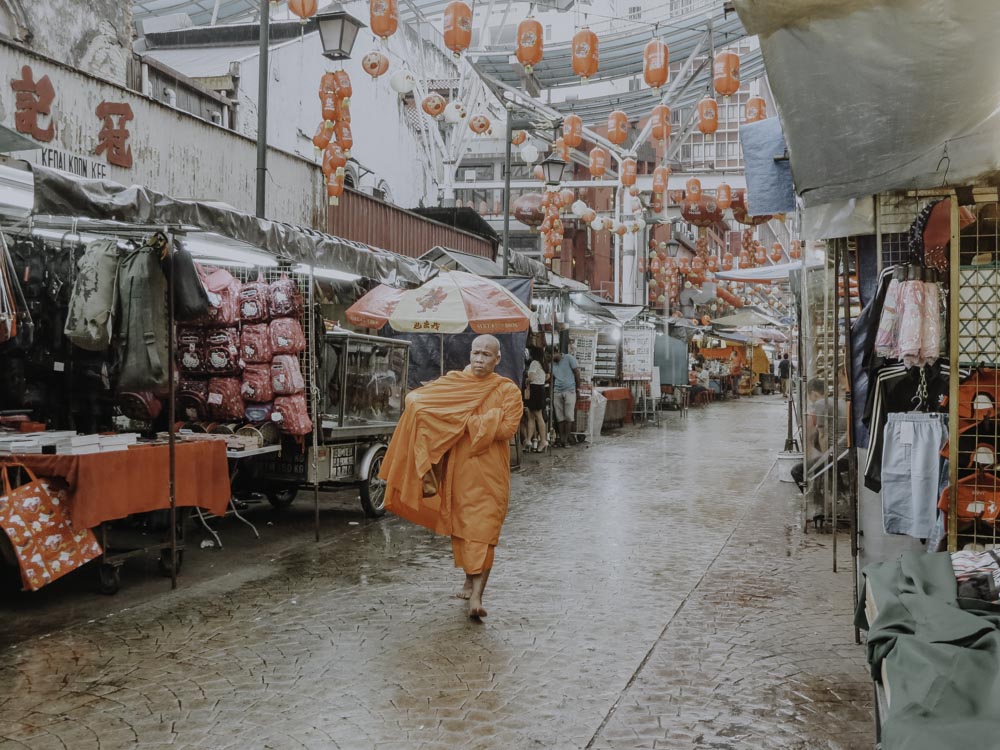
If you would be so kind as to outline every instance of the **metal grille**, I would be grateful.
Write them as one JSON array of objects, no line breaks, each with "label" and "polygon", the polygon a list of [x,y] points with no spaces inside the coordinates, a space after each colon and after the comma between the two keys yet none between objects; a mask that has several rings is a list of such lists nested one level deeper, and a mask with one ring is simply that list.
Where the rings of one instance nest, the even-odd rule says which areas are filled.
[{"label": "metal grille", "polygon": [[950,411],[948,517],[948,549],[984,551],[998,544],[997,520],[1000,515],[1000,450],[1000,413],[996,404],[1000,389],[1000,344],[998,340],[1000,312],[1000,269],[998,219],[1000,207],[995,201],[972,206],[975,221],[961,230],[958,248],[953,241],[950,255],[952,287],[958,281],[958,289],[950,301],[950,333],[958,340],[951,342],[952,355],[957,354],[960,363],[973,369],[960,383],[952,382]]}]

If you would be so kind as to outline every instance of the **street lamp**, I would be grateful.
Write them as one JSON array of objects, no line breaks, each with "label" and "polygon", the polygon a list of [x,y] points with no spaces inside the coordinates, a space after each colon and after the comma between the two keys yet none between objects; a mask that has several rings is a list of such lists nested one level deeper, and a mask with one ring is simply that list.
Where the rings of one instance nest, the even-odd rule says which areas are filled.
[{"label": "street lamp", "polygon": [[[256,186],[256,217],[265,218],[267,139],[268,88],[270,26],[270,0],[260,0],[259,14],[260,18],[259,44],[258,107]],[[365,26],[362,22],[350,15],[338,4],[334,4],[327,10],[315,17],[319,28],[324,56],[334,60],[341,60],[350,58],[358,31]]]},{"label": "street lamp", "polygon": [[562,182],[564,173],[567,166],[567,162],[557,155],[552,153],[542,161],[540,166],[543,171],[546,185],[552,187],[559,185]]},{"label": "street lamp", "polygon": [[319,30],[324,56],[332,60],[341,60],[350,58],[357,35],[360,30],[367,27],[361,21],[350,14],[339,5],[335,3],[322,13],[318,13],[315,17]]},{"label": "street lamp", "polygon": [[665,243],[665,247],[668,257],[672,258],[676,258],[679,251],[680,244],[676,239],[671,239]]}]

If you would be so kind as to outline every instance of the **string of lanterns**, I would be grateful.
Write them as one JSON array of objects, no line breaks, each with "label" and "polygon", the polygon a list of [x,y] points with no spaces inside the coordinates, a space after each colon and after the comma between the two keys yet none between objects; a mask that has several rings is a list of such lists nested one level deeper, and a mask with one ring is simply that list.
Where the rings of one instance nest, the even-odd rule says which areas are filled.
[{"label": "string of lanterns", "polygon": [[350,101],[353,91],[351,80],[348,72],[342,69],[334,72],[327,72],[322,75],[318,93],[321,104],[322,119],[312,140],[314,146],[322,155],[322,168],[325,178],[327,195],[330,205],[337,206],[343,193],[347,160],[350,156],[353,143],[351,124]]}]

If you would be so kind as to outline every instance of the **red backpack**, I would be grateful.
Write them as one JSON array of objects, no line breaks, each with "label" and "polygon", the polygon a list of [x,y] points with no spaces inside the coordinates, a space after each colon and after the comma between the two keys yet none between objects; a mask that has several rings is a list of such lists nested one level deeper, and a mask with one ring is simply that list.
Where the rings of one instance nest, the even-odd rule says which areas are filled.
[{"label": "red backpack", "polygon": [[272,318],[285,317],[299,317],[303,309],[302,295],[297,282],[283,274],[280,279],[270,283],[269,296],[270,313]]},{"label": "red backpack", "polygon": [[269,335],[272,354],[298,354],[306,350],[306,339],[299,321],[293,318],[280,318],[272,321],[269,326]]},{"label": "red backpack", "polygon": [[242,383],[240,377],[216,377],[209,380],[207,401],[209,414],[212,419],[229,421],[242,419],[245,411],[245,406],[241,392]]},{"label": "red backpack", "polygon": [[273,400],[273,391],[271,373],[271,367],[266,364],[251,364],[244,367],[241,392],[245,401],[259,403],[267,402]]},{"label": "red backpack", "polygon": [[179,328],[177,334],[175,357],[177,366],[181,370],[186,373],[198,374],[206,372],[206,363],[203,332],[195,328]]},{"label": "red backpack", "polygon": [[208,314],[194,322],[199,325],[210,327],[225,326],[235,326],[239,321],[239,299],[241,284],[228,272],[223,269],[207,267],[202,270],[202,276],[210,304]]},{"label": "red backpack", "polygon": [[240,334],[237,328],[225,328],[206,331],[204,336],[205,344],[206,370],[212,374],[234,374],[239,372],[240,366]]},{"label": "red backpack", "polygon": [[272,386],[275,395],[286,396],[302,393],[304,389],[304,381],[297,357],[289,355],[277,355],[273,360],[270,367]]},{"label": "red backpack", "polygon": [[242,327],[240,355],[245,364],[269,364],[272,358],[269,330],[268,324],[256,324]]},{"label": "red backpack", "polygon": [[275,398],[272,419],[278,424],[282,432],[291,435],[304,435],[313,431],[313,423],[309,416],[305,397],[301,395],[293,395]]},{"label": "red backpack", "polygon": [[256,281],[246,283],[242,286],[239,297],[240,303],[240,315],[243,323],[255,323],[266,322],[269,317],[269,307],[270,287],[259,274]]}]

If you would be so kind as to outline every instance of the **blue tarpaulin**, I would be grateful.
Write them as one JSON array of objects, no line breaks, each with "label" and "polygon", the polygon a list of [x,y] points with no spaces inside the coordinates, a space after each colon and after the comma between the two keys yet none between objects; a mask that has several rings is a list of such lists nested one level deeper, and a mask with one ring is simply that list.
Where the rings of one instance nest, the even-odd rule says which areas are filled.
[{"label": "blue tarpaulin", "polygon": [[748,212],[751,216],[793,212],[796,208],[795,194],[790,165],[788,158],[780,158],[776,162],[775,157],[785,157],[786,145],[779,118],[774,117],[740,126],[740,138],[742,143],[747,187]]}]

